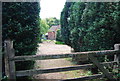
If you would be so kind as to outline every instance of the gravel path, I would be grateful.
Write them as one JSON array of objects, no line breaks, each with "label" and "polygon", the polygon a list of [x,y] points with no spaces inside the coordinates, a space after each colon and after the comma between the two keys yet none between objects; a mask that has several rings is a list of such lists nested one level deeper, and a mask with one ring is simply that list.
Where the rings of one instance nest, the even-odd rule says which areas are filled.
[{"label": "gravel path", "polygon": [[[47,43],[49,42],[45,42],[40,44],[39,43],[39,47],[37,53],[38,54],[55,54],[66,53],[70,53],[71,52],[71,48],[69,46],[65,45],[57,45],[52,42]],[[35,69],[36,68],[42,69],[51,68],[62,67],[65,66],[63,67],[68,66],[72,66],[73,64],[71,62],[64,59],[52,59],[50,60],[42,60],[36,61]],[[69,75],[65,72],[57,72],[59,73],[55,73],[41,74],[33,76],[36,78],[34,79],[43,79],[41,80],[44,81],[60,81],[56,79],[61,79],[72,78],[73,75],[70,75],[69,73]],[[48,80],[43,80],[44,79],[50,79]]]}]

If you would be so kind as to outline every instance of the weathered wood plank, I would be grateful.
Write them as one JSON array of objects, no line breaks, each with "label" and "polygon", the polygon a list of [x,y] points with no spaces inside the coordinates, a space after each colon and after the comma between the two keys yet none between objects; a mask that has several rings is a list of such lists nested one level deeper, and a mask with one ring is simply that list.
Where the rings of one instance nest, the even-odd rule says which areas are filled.
[{"label": "weathered wood plank", "polygon": [[0,66],[1,64],[0,69],[0,81],[2,80],[2,47],[0,45]]},{"label": "weathered wood plank", "polygon": [[[31,70],[17,71],[16,72],[16,76],[30,76],[35,74],[39,74],[50,73],[58,72],[69,71],[73,70],[86,69],[96,67],[92,64],[87,64],[83,65],[72,66],[66,67],[57,68],[49,69],[41,69],[33,70],[35,69]],[[106,65],[117,63],[113,61],[111,62],[105,62],[100,64],[105,65],[108,66]]]},{"label": "weathered wood plank", "polygon": [[[118,55],[115,55],[115,59],[113,60],[117,61],[118,65],[119,65],[120,58],[120,54],[116,54]],[[115,44],[114,46],[114,50],[120,51],[120,44]]]},{"label": "weathered wood plank", "polygon": [[94,74],[96,75],[92,75],[83,77],[71,79],[61,80],[62,81],[81,81],[94,79],[100,78],[104,78],[104,75],[102,74]]},{"label": "weathered wood plank", "polygon": [[104,65],[101,65],[98,61],[93,55],[89,55],[90,60],[100,69],[98,70],[101,70],[106,77],[111,81],[115,81],[115,79],[114,79],[112,74],[111,73],[110,75],[108,70],[104,68]]},{"label": "weathered wood plank", "polygon": [[8,77],[8,79],[11,79],[15,81],[16,80],[15,67],[15,62],[14,61],[10,61],[9,59],[14,57],[15,53],[14,52],[13,46],[13,42],[9,40],[6,40],[5,43],[6,43],[5,50],[5,72]]},{"label": "weathered wood plank", "polygon": [[[120,52],[118,55],[117,53],[114,57],[114,61],[118,62],[117,63],[116,67],[115,65],[114,67],[114,71],[116,71],[119,75],[120,71],[120,68],[119,70],[120,66]],[[115,44],[114,46],[114,50],[120,51],[120,44]],[[120,79],[118,80],[120,81]]]},{"label": "weathered wood plank", "polygon": [[81,55],[82,57],[84,55],[83,59],[84,58],[86,54],[86,58],[88,58],[88,55],[91,54],[97,56],[110,55],[114,55],[120,53],[120,51],[116,50],[106,50],[104,51],[97,51],[83,52],[69,53],[58,54],[48,55],[43,55],[45,54],[40,55],[42,54],[38,55],[24,56],[16,56],[10,59],[10,60],[21,61],[34,60],[39,60],[52,59],[66,58],[78,56],[81,57],[82,59]]},{"label": "weathered wood plank", "polygon": [[2,80],[2,2],[0,0],[0,81]]}]

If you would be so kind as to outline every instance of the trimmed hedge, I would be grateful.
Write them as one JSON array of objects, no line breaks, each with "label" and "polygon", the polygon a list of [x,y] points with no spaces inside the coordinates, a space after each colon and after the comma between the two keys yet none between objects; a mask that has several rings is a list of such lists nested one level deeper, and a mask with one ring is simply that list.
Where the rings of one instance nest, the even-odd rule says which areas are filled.
[{"label": "trimmed hedge", "polygon": [[[67,1],[62,12],[61,13],[61,29],[63,41],[65,42],[65,44],[69,45],[73,48],[75,52],[89,51],[106,50],[114,49],[114,44],[119,43],[120,43],[120,22],[119,24],[120,18],[120,2],[115,2],[117,3],[111,2],[105,2],[107,3],[101,2],[100,3],[94,2],[93,3],[87,2],[81,2],[69,3]],[[104,57],[99,58],[99,61],[113,60],[113,57],[111,56],[106,58]],[[97,72],[94,68],[93,71],[93,72]]]},{"label": "trimmed hedge", "polygon": [[[2,7],[2,24],[3,28],[2,32],[3,30],[2,36],[3,34],[3,42],[5,39],[9,39],[13,40],[14,44],[15,54],[16,56],[27,55],[35,55],[37,50],[38,43],[40,40],[40,24],[39,20],[40,4],[37,2],[3,2]],[[16,67],[17,70],[22,70],[29,69],[33,68],[34,61],[27,61],[23,62],[17,62]]]},{"label": "trimmed hedge", "polygon": [[98,2],[90,3],[81,2],[69,3],[67,1],[62,12],[61,13],[61,29],[63,40],[66,44],[70,45],[76,52],[81,51],[85,51],[102,50],[113,49],[113,47],[115,43],[119,43],[120,39],[120,32],[117,31],[120,31],[120,24],[118,23],[120,19],[120,5],[119,7],[120,2],[116,2],[116,3],[113,2],[109,3],[111,2],[103,3],[105,2],[97,3]]}]

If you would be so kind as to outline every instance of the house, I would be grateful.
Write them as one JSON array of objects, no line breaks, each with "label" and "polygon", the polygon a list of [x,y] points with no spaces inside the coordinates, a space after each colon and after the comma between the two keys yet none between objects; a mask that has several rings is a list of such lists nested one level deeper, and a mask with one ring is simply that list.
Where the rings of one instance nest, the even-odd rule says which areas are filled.
[{"label": "house", "polygon": [[57,30],[60,29],[60,25],[54,25],[56,26],[52,26],[48,31],[48,39],[51,40],[56,40],[56,38]]}]

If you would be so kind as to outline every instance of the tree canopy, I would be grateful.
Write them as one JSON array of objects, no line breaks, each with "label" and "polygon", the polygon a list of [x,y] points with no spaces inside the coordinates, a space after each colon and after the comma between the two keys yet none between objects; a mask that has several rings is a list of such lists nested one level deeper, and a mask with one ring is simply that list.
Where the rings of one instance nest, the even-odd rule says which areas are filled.
[{"label": "tree canopy", "polygon": [[45,19],[47,23],[49,26],[50,27],[54,25],[59,25],[60,24],[60,20],[55,17],[49,17],[51,18],[47,18]]},{"label": "tree canopy", "polygon": [[47,20],[40,20],[40,24],[41,30],[40,28],[41,34],[43,34],[47,33],[49,28],[50,28],[46,21]]}]

